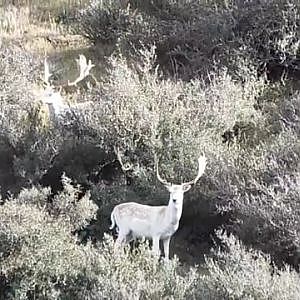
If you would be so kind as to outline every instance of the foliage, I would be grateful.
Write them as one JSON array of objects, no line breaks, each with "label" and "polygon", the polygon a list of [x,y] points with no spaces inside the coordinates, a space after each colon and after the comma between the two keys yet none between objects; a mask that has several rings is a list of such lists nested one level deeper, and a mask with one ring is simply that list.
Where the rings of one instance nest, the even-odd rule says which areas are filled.
[{"label": "foliage", "polygon": [[192,268],[184,271],[176,257],[168,263],[160,262],[151,254],[148,243],[144,243],[134,250],[115,248],[112,237],[107,235],[101,243],[93,246],[90,242],[79,244],[76,236],[72,235],[74,220],[79,224],[93,219],[97,208],[87,196],[76,201],[76,188],[71,186],[67,178],[64,178],[65,190],[56,196],[64,203],[73,203],[73,209],[83,207],[80,202],[84,202],[84,206],[89,208],[89,213],[78,214],[76,219],[69,219],[63,210],[58,213],[55,205],[49,202],[49,190],[36,188],[22,191],[16,199],[12,199],[0,207],[0,233],[1,245],[0,249],[1,273],[6,279],[5,295],[6,299],[122,299],[184,299],[189,298],[222,299],[226,298],[241,299],[296,299],[299,295],[299,274],[285,266],[282,270],[273,266],[269,257],[251,249],[247,249],[232,236],[218,235],[223,243],[223,250],[216,250],[213,256],[207,257],[205,265],[200,269]]},{"label": "foliage", "polygon": [[[299,229],[300,206],[299,174],[300,158],[300,100],[298,83],[299,7],[297,1],[190,1],[142,1],[93,1],[77,14],[79,22],[74,29],[99,47],[115,46],[113,54],[106,58],[105,76],[95,86],[73,95],[78,102],[93,101],[85,110],[76,110],[58,122],[48,119],[36,89],[40,89],[41,58],[28,52],[11,40],[1,38],[0,51],[0,182],[2,196],[0,210],[0,290],[10,299],[299,299]],[[197,171],[197,158],[203,151],[209,160],[204,175],[185,197],[184,209],[180,228],[172,242],[171,250],[183,261],[188,252],[193,262],[199,262],[210,246],[215,247],[199,268],[190,268],[175,258],[167,265],[151,256],[148,244],[115,252],[112,237],[106,234],[113,205],[128,201],[157,205],[167,204],[167,193],[156,179],[155,160],[159,159],[159,169],[162,176],[175,183],[190,180]],[[226,236],[214,231],[219,227],[226,229]],[[61,7],[66,4],[56,0],[55,6]],[[130,166],[127,171],[122,170],[122,165]],[[71,7],[69,17],[77,10]],[[15,29],[5,28],[9,33]],[[100,64],[95,57],[93,63]]]},{"label": "foliage", "polygon": [[[27,297],[39,297],[47,299],[57,299],[58,294],[63,291],[66,285],[75,289],[78,278],[84,274],[86,266],[84,262],[93,258],[86,256],[86,252],[93,247],[87,244],[85,252],[80,246],[76,245],[76,237],[70,234],[74,227],[73,223],[77,224],[81,226],[94,217],[97,208],[87,196],[77,202],[73,190],[70,194],[71,185],[66,184],[67,190],[61,193],[61,206],[64,202],[65,194],[68,190],[69,196],[68,201],[72,201],[74,208],[81,212],[76,216],[72,213],[72,220],[68,219],[66,214],[62,211],[58,212],[55,205],[52,205],[48,202],[49,190],[38,190],[34,188],[30,190],[23,190],[17,198],[9,201],[1,207],[1,272],[6,275],[10,284],[10,289],[13,297],[20,299],[27,299]],[[90,212],[86,214],[82,209],[85,206]]]},{"label": "foliage", "polygon": [[[91,189],[93,197],[101,209],[100,215],[108,219],[113,206],[129,199],[144,203],[164,204],[162,188],[155,180],[154,161],[156,155],[160,160],[160,169],[164,176],[175,182],[190,180],[196,172],[196,159],[204,149],[209,161],[205,176],[187,197],[191,204],[186,206],[185,213],[193,218],[198,215],[214,214],[216,206],[219,213],[228,215],[233,223],[228,228],[247,242],[281,259],[297,264],[295,257],[299,245],[297,236],[298,226],[296,221],[299,215],[299,194],[297,186],[299,155],[297,141],[299,134],[297,99],[296,94],[292,103],[286,100],[263,103],[263,111],[256,108],[257,102],[275,92],[276,86],[272,90],[250,69],[242,68],[248,75],[243,82],[236,81],[225,68],[210,75],[209,84],[199,80],[187,82],[164,79],[155,67],[155,47],[139,50],[135,67],[130,66],[122,54],[110,57],[111,68],[107,80],[90,95],[83,96],[94,102],[94,106],[62,124],[51,124],[47,130],[41,131],[40,125],[32,126],[35,117],[31,118],[30,127],[17,138],[18,146],[22,145],[23,154],[14,157],[14,172],[29,183],[37,183],[51,168],[57,172],[56,177],[58,181],[63,170],[76,181]],[[120,165],[115,165],[117,158],[114,151],[117,146],[123,158],[123,162],[132,166],[132,170],[126,175],[131,181],[130,187],[122,178]],[[103,166],[111,166],[113,187],[100,184]],[[223,140],[226,132],[233,133],[229,140]],[[98,233],[102,235],[107,227],[105,222]],[[63,210],[67,212],[70,208],[68,203]],[[52,186],[58,183],[49,181]],[[203,200],[199,202],[199,193]]]},{"label": "foliage", "polygon": [[[64,191],[56,197],[63,203],[73,203],[73,209],[78,209],[78,215],[72,214],[72,219],[68,218],[67,214],[61,210],[58,214],[55,205],[49,204],[47,199],[48,191],[35,189],[25,190],[15,199],[9,201],[0,207],[1,213],[1,247],[0,251],[1,271],[7,278],[7,299],[70,299],[97,299],[101,298],[118,299],[146,299],[175,297],[177,299],[183,299],[187,296],[192,295],[197,273],[193,270],[189,271],[184,277],[177,272],[179,261],[174,259],[168,266],[158,263],[157,259],[150,254],[149,248],[146,244],[131,254],[130,250],[115,252],[112,238],[108,236],[95,247],[89,242],[84,245],[78,243],[76,237],[72,235],[74,221],[79,224],[91,220],[95,215],[96,207],[87,196],[77,202],[74,198],[74,191],[70,193],[71,186],[68,182]],[[89,213],[82,212],[83,205],[89,209]]]},{"label": "foliage", "polygon": [[227,236],[219,232],[219,236],[227,249],[227,251],[223,251],[219,249],[214,252],[215,258],[206,258],[206,274],[200,276],[199,285],[198,289],[202,292],[199,296],[205,299],[281,299],[290,300],[299,298],[299,274],[292,270],[287,265],[280,269],[273,265],[270,257],[252,249],[248,249],[232,235]]},{"label": "foliage", "polygon": [[[296,59],[299,47],[299,35],[297,28],[299,21],[299,5],[294,1],[255,1],[192,1],[188,0],[180,1],[128,1],[128,5],[125,10],[123,1],[111,1],[94,1],[84,10],[80,13],[78,32],[88,38],[94,43],[105,40],[116,42],[121,45],[124,53],[131,52],[133,48],[139,48],[143,45],[157,44],[158,62],[163,70],[180,78],[189,79],[201,75],[205,75],[215,67],[219,68],[225,65],[234,73],[239,72],[239,61],[244,57],[248,57],[257,68],[260,64],[260,73],[267,70],[268,76],[278,78],[286,72],[291,76],[298,76]],[[116,19],[115,12],[119,15]],[[126,22],[118,22],[126,19]]]}]

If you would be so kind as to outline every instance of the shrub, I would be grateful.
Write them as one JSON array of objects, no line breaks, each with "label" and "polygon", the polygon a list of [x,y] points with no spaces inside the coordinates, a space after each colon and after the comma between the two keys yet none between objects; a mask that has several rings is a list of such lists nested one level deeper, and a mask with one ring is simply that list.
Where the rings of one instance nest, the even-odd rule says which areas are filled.
[{"label": "shrub", "polygon": [[223,251],[219,249],[214,252],[215,258],[206,258],[206,267],[205,274],[200,276],[198,290],[202,292],[199,296],[205,299],[292,299],[298,299],[300,295],[298,286],[300,278],[298,274],[287,266],[279,269],[273,265],[270,257],[252,249],[248,249],[232,235],[227,236],[218,234],[227,250]]},{"label": "shrub", "polygon": [[229,3],[221,1],[174,1],[128,1],[129,5],[125,10],[123,1],[94,1],[84,10],[80,13],[78,29],[77,31],[95,43],[101,41],[108,41],[122,45],[123,53],[131,53],[132,48],[139,48],[143,45],[151,45],[156,42],[157,48],[158,62],[164,71],[180,78],[189,79],[203,75],[215,68],[228,67],[233,74],[243,77],[243,73],[239,69],[239,61],[246,57],[262,72],[267,71],[269,78],[278,79],[285,73],[293,77],[298,76],[296,58],[299,47],[299,35],[296,28],[299,22],[298,5],[290,1],[233,1]]},{"label": "shrub", "polygon": [[157,258],[153,257],[148,246],[143,244],[132,253],[127,251],[116,254],[112,252],[112,240],[106,237],[104,241],[104,245],[102,249],[102,254],[104,258],[102,268],[109,271],[101,278],[101,283],[102,297],[118,299],[166,299],[170,298],[183,299],[187,297],[192,297],[195,291],[194,289],[197,277],[196,271],[193,269],[181,272],[179,268],[180,264],[176,258],[168,264],[158,263]]},{"label": "shrub", "polygon": [[[76,239],[71,233],[74,226],[74,222],[81,226],[94,217],[96,206],[87,197],[82,199],[76,203],[73,192],[68,200],[73,202],[74,210],[77,206],[81,214],[72,215],[72,220],[68,219],[65,213],[58,214],[52,207],[48,213],[49,206],[48,199],[49,191],[33,189],[31,190],[25,190],[21,192],[17,199],[9,201],[1,207],[1,272],[5,274],[9,283],[11,292],[15,298],[20,299],[34,298],[55,299],[62,293],[66,287],[76,291],[79,278],[84,274],[89,260],[94,260],[91,256],[93,253],[90,243],[83,248],[76,244]],[[83,206],[89,208],[89,213],[85,214],[82,210]],[[64,204],[64,191],[61,200]],[[67,189],[70,190],[70,185],[66,185]],[[85,254],[90,252],[90,256]]]},{"label": "shrub", "polygon": [[[235,227],[243,241],[247,242],[251,241],[252,245],[257,247],[275,256],[279,261],[284,260],[296,266],[299,262],[297,257],[297,253],[299,248],[299,226],[297,222],[300,214],[300,207],[299,180],[298,169],[300,154],[297,140],[298,136],[291,130],[281,134],[272,142],[268,143],[269,149],[263,153],[259,153],[259,148],[256,152],[256,162],[251,166],[247,165],[247,171],[253,174],[252,178],[245,172],[244,181],[244,187],[240,189],[240,194],[239,198],[231,202],[231,209],[237,213],[237,218],[240,224]],[[251,161],[255,162],[252,157]]]},{"label": "shrub", "polygon": [[1,101],[5,100],[12,104],[20,104],[26,101],[27,103],[32,101],[33,96],[30,89],[28,87],[38,79],[37,75],[37,67],[39,66],[39,62],[36,57],[29,53],[25,51],[16,44],[6,39],[2,38],[0,44],[1,62],[1,71],[0,75],[1,81]]},{"label": "shrub", "polygon": [[[88,38],[95,43],[101,43],[105,44],[112,43],[116,43],[121,36],[121,35],[125,35],[130,32],[134,28],[139,25],[136,19],[131,16],[130,10],[125,7],[122,4],[123,1],[92,1],[88,7],[79,12],[79,32],[84,36]],[[99,28],[96,32],[95,28]]]},{"label": "shrub", "polygon": [[[27,52],[23,50],[12,42],[3,39],[0,48],[1,61],[0,62],[1,71],[0,76],[0,123],[1,151],[3,156],[9,156],[9,158],[2,168],[1,172],[7,174],[7,182],[19,182],[21,186],[9,186],[12,192],[20,188],[24,183],[36,180],[34,174],[38,168],[41,173],[45,168],[45,163],[51,161],[50,157],[53,155],[53,148],[48,147],[53,140],[43,129],[43,121],[41,118],[39,106],[32,90],[34,82],[37,80],[39,63],[39,59]],[[39,153],[33,166],[33,154],[36,150]],[[24,164],[25,161],[30,165],[25,171]],[[20,164],[14,165],[14,162],[20,162]],[[4,191],[8,186],[3,186]],[[25,175],[29,175],[25,180]]]},{"label": "shrub", "polygon": [[[101,243],[93,245],[89,242],[81,245],[73,234],[74,220],[64,211],[57,212],[56,206],[48,202],[49,190],[36,188],[29,190],[23,190],[18,197],[7,202],[0,207],[0,260],[1,264],[0,271],[6,282],[4,298],[9,299],[125,299],[203,299],[241,299],[255,297],[255,299],[297,299],[299,295],[299,275],[287,267],[280,269],[272,265],[270,258],[257,251],[245,248],[242,243],[232,236],[218,235],[223,243],[223,250],[216,250],[199,269],[183,267],[176,257],[167,264],[159,262],[150,252],[148,244],[144,243],[132,250],[115,248],[112,237],[106,235]],[[61,193],[61,208],[67,202],[71,211],[81,207],[80,200],[89,211],[76,216],[76,223],[83,225],[82,221],[87,222],[95,216],[96,207],[88,197],[79,200],[74,199],[76,188],[72,188],[65,177],[66,190]]]},{"label": "shrub", "polygon": [[[1,167],[1,172],[6,174],[9,179],[5,178],[0,181],[3,195],[5,195],[8,188],[13,193],[19,191],[22,187],[37,184],[52,166],[56,164],[55,158],[65,151],[69,149],[71,144],[74,146],[78,141],[77,137],[82,134],[80,124],[81,119],[74,114],[64,125],[51,123],[47,114],[47,109],[42,105],[39,93],[36,92],[40,83],[38,79],[41,73],[41,59],[23,50],[9,41],[4,40],[0,48],[1,62],[0,87],[1,85],[0,98],[0,132],[1,148],[0,150],[4,157],[8,156],[9,158]],[[86,141],[89,137],[84,137],[81,139]],[[15,183],[9,185],[4,182],[10,182]],[[61,174],[58,175],[60,181]]]},{"label": "shrub", "polygon": [[[28,190],[23,190],[17,198],[9,201],[0,207],[1,213],[0,237],[1,241],[0,255],[1,265],[1,273],[5,275],[7,282],[6,298],[21,299],[97,299],[101,298],[116,299],[148,299],[173,297],[177,299],[183,299],[193,294],[193,289],[197,275],[193,269],[183,275],[179,275],[178,270],[179,264],[177,259],[166,266],[157,262],[157,258],[153,258],[147,245],[143,245],[133,253],[126,251],[115,252],[112,238],[107,236],[96,248],[89,242],[85,245],[79,244],[76,238],[71,233],[74,228],[74,222],[80,226],[94,217],[96,208],[88,197],[82,198],[79,202],[74,199],[74,190],[70,192],[71,186],[66,182],[66,190],[59,195],[61,202],[50,206],[47,201],[48,191],[35,188]],[[67,201],[70,211],[57,211],[56,206],[65,207]],[[77,217],[71,211],[78,210]],[[89,210],[82,211],[81,207],[85,207]]]},{"label": "shrub", "polygon": [[107,83],[103,84],[102,93],[102,101],[97,103],[98,108],[86,116],[85,123],[87,127],[97,132],[99,146],[110,151],[117,145],[123,155],[124,162],[128,162],[133,165],[132,173],[128,175],[134,178],[133,183],[134,187],[141,196],[150,199],[157,194],[154,181],[154,155],[160,156],[161,169],[167,177],[177,181],[187,180],[193,177],[196,172],[196,159],[204,148],[209,159],[211,168],[220,169],[219,158],[229,154],[227,145],[223,144],[221,137],[224,131],[232,127],[239,121],[249,124],[254,124],[253,132],[248,132],[247,141],[241,147],[252,147],[251,142],[264,123],[264,118],[259,111],[254,109],[255,97],[263,87],[263,83],[251,76],[243,85],[235,82],[229,74],[224,70],[212,75],[210,84],[206,85],[201,81],[196,80],[190,83],[178,82],[162,79],[158,72],[152,72],[155,59],[154,48],[140,52],[139,64],[136,69],[130,68],[123,57],[113,57],[111,61],[112,69]]},{"label": "shrub", "polygon": [[[275,93],[277,87],[272,90],[261,80],[257,79],[254,71],[243,66],[246,75],[243,82],[238,82],[226,68],[211,74],[209,83],[198,80],[187,82],[164,79],[155,67],[156,54],[155,47],[145,48],[138,51],[137,63],[134,67],[121,55],[113,55],[110,60],[111,70],[105,82],[90,95],[81,95],[94,101],[95,105],[64,124],[52,125],[44,131],[40,129],[37,115],[33,113],[28,126],[14,124],[18,131],[8,138],[14,147],[21,150],[14,159],[14,172],[19,176],[18,188],[40,181],[44,174],[57,173],[48,183],[53,187],[61,180],[60,175],[64,170],[76,182],[92,189],[92,195],[101,209],[98,218],[102,218],[100,236],[105,232],[110,212],[115,204],[130,200],[158,205],[164,203],[162,188],[155,180],[154,163],[155,154],[160,160],[160,169],[163,175],[174,182],[185,181],[195,176],[197,157],[204,149],[209,162],[206,174],[187,196],[183,219],[189,219],[197,223],[200,216],[219,213],[230,217],[232,224],[226,228],[237,234],[243,241],[256,246],[280,259],[293,261],[298,245],[294,234],[297,230],[298,206],[298,194],[295,183],[296,171],[292,166],[297,164],[299,157],[297,138],[298,99],[296,95],[290,103],[280,94],[284,101],[272,100],[274,110],[267,110],[267,103],[262,111],[256,109],[257,103]],[[132,170],[125,175],[130,180],[125,181],[113,150],[117,145],[125,162],[132,165]],[[111,165],[112,187],[101,183],[104,167]],[[66,202],[58,211],[71,212],[65,216],[72,219],[78,212],[69,208],[72,203]],[[224,131],[234,132],[237,128],[237,134],[227,145],[223,140]],[[284,191],[284,184],[279,188],[278,181],[280,177],[290,181],[289,185],[290,195]],[[285,203],[278,212],[271,204],[275,190],[278,203]],[[290,123],[289,128],[280,120],[281,116]],[[293,214],[282,213],[292,207]],[[9,114],[3,121],[12,121]],[[276,230],[277,225],[283,230]]]},{"label": "shrub", "polygon": [[[109,60],[110,69],[100,88],[95,88],[91,94],[80,94],[78,98],[94,100],[94,105],[81,114],[67,118],[63,124],[42,125],[39,106],[28,105],[34,97],[31,89],[30,74],[22,67],[23,57],[32,57],[13,47],[8,50],[3,46],[3,87],[1,97],[1,128],[7,149],[13,149],[9,166],[16,178],[12,191],[40,182],[53,187],[60,182],[63,171],[76,183],[82,183],[85,189],[91,188],[92,197],[99,206],[97,229],[96,239],[107,230],[107,220],[113,206],[118,203],[132,200],[147,204],[166,204],[165,193],[155,179],[154,160],[158,156],[161,174],[174,182],[180,182],[195,177],[197,156],[204,150],[208,158],[208,169],[197,185],[186,197],[182,226],[187,219],[190,224],[186,232],[190,239],[203,241],[203,236],[191,227],[202,225],[208,215],[220,215],[220,220],[230,220],[224,225],[229,232],[233,232],[247,244],[269,253],[281,264],[283,259],[297,266],[299,203],[298,177],[299,151],[297,140],[299,136],[299,98],[297,94],[289,97],[289,86],[272,85],[257,76],[256,67],[257,61],[266,62],[283,54],[287,64],[297,51],[297,37],[288,39],[287,31],[294,33],[298,16],[286,13],[296,11],[298,6],[263,1],[259,7],[256,1],[245,2],[235,1],[228,5],[209,6],[200,1],[182,1],[146,2],[144,9],[139,1],[131,2],[131,6],[124,8],[122,3],[103,2],[102,6],[96,1],[81,13],[83,31],[94,41],[118,43],[121,54],[114,54]],[[91,212],[86,203],[73,201],[79,191],[68,188],[68,182],[64,180],[65,190],[52,198],[52,208],[48,204],[45,210],[51,220],[64,218],[69,232],[81,230]],[[274,12],[276,22],[264,32],[256,24],[258,11],[262,13],[262,23]],[[157,66],[157,62],[163,62],[165,55],[172,64],[161,63],[162,67],[173,67],[179,78],[167,78]],[[125,164],[133,165],[129,172],[122,172],[113,148],[119,148]],[[34,58],[24,64],[36,78]],[[8,51],[18,58],[15,69],[10,66]],[[276,51],[264,53],[259,46],[261,42]],[[105,180],[104,169],[111,171],[109,184]],[[205,229],[210,233],[221,221]],[[205,80],[199,79],[199,74],[208,74]],[[129,52],[134,58],[125,59]],[[154,40],[157,48],[150,46]],[[49,175],[50,181],[45,180],[45,175]]]},{"label": "shrub", "polygon": [[[106,100],[100,104],[97,128],[101,132],[102,144],[111,149],[117,144],[125,154],[124,160],[131,163],[133,167],[131,187],[139,197],[135,196],[140,202],[161,204],[161,198],[156,196],[160,190],[155,181],[153,164],[155,154],[160,156],[161,168],[166,177],[179,181],[183,181],[193,177],[196,158],[204,148],[209,161],[205,176],[200,180],[200,184],[187,197],[191,202],[185,206],[185,214],[195,218],[200,214],[214,213],[216,205],[220,214],[228,214],[234,224],[227,227],[244,241],[274,255],[277,259],[292,262],[299,246],[297,234],[298,226],[295,221],[299,216],[299,192],[297,186],[297,166],[299,162],[299,155],[297,123],[297,97],[291,102],[284,101],[277,103],[273,111],[260,111],[255,109],[257,98],[263,94],[267,97],[268,89],[264,83],[251,76],[242,84],[238,83],[225,71],[212,75],[210,85],[205,85],[200,81],[195,80],[191,83],[177,82],[160,78],[158,72],[152,72],[155,58],[154,49],[142,53],[143,59],[137,70],[130,68],[122,57],[113,59],[110,78],[104,87]],[[222,143],[221,134],[236,125],[239,129],[239,136],[229,145]],[[284,114],[293,120],[288,128],[279,118]],[[130,196],[115,197],[123,202]],[[275,121],[280,129],[274,130]],[[199,192],[203,200],[199,203]]]},{"label": "shrub", "polygon": [[0,19],[0,30],[1,36],[4,35],[17,35],[22,34],[28,29],[30,22],[30,11],[29,7],[26,7],[18,8],[8,3],[4,3],[7,5],[1,4]]},{"label": "shrub", "polygon": [[[109,58],[109,70],[100,87],[96,87],[91,93],[79,94],[78,98],[93,100],[93,106],[59,123],[42,123],[39,106],[31,105],[35,99],[31,83],[37,80],[38,65],[32,56],[12,45],[0,47],[2,73],[0,97],[1,146],[6,154],[11,151],[9,162],[1,173],[11,172],[15,176],[12,190],[15,195],[1,202],[0,211],[0,274],[5,283],[7,298],[34,299],[97,299],[102,298],[125,299],[186,298],[225,299],[229,298],[286,299],[298,298],[299,277],[296,273],[284,265],[284,261],[297,267],[299,260],[299,122],[299,94],[290,96],[290,85],[270,84],[257,76],[256,67],[259,62],[284,62],[291,67],[297,54],[297,6],[277,1],[262,1],[259,7],[256,1],[234,1],[227,5],[220,1],[214,6],[197,1],[130,1],[131,7],[124,7],[124,2],[94,2],[81,13],[83,33],[94,42],[117,43],[120,51]],[[204,175],[194,189],[186,195],[182,226],[187,228],[179,238],[178,244],[193,246],[200,252],[195,241],[202,243],[204,239],[198,229],[213,214],[218,221],[204,229],[206,238],[224,220],[223,228],[240,239],[220,237],[228,251],[217,251],[214,257],[206,259],[205,271],[185,268],[175,259],[166,266],[156,261],[148,252],[148,246],[144,244],[138,249],[114,252],[112,238],[106,236],[103,241],[93,245],[89,239],[93,227],[93,240],[100,239],[107,230],[108,218],[113,205],[130,200],[146,204],[160,205],[166,203],[165,194],[155,178],[154,158],[159,158],[160,173],[173,182],[181,182],[193,178],[197,168],[196,159],[204,151],[208,159],[208,165]],[[133,166],[128,172],[123,172],[113,149],[119,149],[124,164]],[[166,78],[157,65],[158,61],[166,71],[178,74],[177,78]],[[83,191],[91,189],[91,198],[98,204],[97,221],[94,220],[97,207]],[[38,182],[51,186],[52,190],[33,186]],[[63,172],[72,177],[75,187],[67,177],[60,178]],[[275,21],[262,26],[274,14]],[[208,74],[204,81],[198,77],[202,74]],[[30,185],[32,189],[22,189],[17,197],[17,191]],[[267,52],[259,46],[267,44]],[[252,250],[253,246],[267,254]],[[78,238],[84,232],[84,242]],[[1,189],[6,188],[0,180]],[[283,268],[274,266],[274,261]]]},{"label": "shrub", "polygon": [[[160,152],[168,146],[179,147],[176,143],[184,143],[199,149],[201,142],[196,140],[204,137],[203,130],[211,130],[207,138],[211,135],[220,136],[225,130],[234,126],[238,121],[248,123],[258,121],[262,117],[259,111],[253,109],[256,102],[255,93],[259,94],[263,87],[263,83],[252,76],[243,85],[233,80],[226,70],[222,70],[218,73],[212,74],[210,84],[206,86],[201,80],[196,80],[190,83],[176,82],[169,80],[163,80],[158,72],[152,72],[156,58],[154,47],[149,50],[144,49],[139,55],[140,64],[135,69],[129,67],[123,56],[111,58],[112,69],[109,77],[103,88],[105,95],[99,105],[99,109],[90,117],[97,118],[98,122],[91,120],[103,133],[98,135],[103,137],[105,145],[115,144],[125,145],[133,150],[140,147],[151,148]],[[112,138],[123,140],[122,144],[117,140],[112,140]],[[217,142],[221,142],[221,138]]]}]

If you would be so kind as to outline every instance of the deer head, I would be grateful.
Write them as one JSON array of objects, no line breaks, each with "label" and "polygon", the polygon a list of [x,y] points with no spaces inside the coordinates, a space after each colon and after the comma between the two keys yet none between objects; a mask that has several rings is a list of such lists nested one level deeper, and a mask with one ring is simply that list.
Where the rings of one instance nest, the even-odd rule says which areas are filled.
[{"label": "deer head", "polygon": [[170,193],[170,199],[169,201],[176,205],[182,205],[183,201],[184,193],[188,191],[199,179],[203,174],[206,166],[206,157],[203,155],[198,158],[198,173],[195,179],[191,180],[191,181],[179,184],[175,184],[171,183],[164,179],[160,176],[158,168],[158,159],[156,163],[156,168],[157,172],[156,172],[158,180],[167,188]]}]

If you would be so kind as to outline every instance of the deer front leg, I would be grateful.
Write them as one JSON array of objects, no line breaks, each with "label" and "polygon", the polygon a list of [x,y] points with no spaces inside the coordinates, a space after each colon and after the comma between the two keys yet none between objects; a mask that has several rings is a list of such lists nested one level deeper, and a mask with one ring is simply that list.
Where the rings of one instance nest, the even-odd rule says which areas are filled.
[{"label": "deer front leg", "polygon": [[163,240],[164,253],[165,257],[165,261],[168,261],[169,259],[169,246],[171,237],[169,237]]},{"label": "deer front leg", "polygon": [[154,255],[158,256],[160,255],[159,244],[159,237],[153,237],[153,243],[152,250],[154,254]]}]

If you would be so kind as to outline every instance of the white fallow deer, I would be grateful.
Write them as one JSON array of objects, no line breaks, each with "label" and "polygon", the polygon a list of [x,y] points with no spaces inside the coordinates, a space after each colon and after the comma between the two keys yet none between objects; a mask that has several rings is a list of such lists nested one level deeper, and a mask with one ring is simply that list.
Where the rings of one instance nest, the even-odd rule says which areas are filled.
[{"label": "white fallow deer", "polygon": [[76,87],[79,82],[83,81],[86,77],[91,76],[90,71],[95,65],[92,64],[91,60],[87,61],[86,57],[80,53],[79,58],[80,59],[76,59],[79,71],[79,76],[72,82],[68,81],[66,84],[62,83],[57,86],[53,86],[50,82],[51,75],[49,65],[45,57],[44,64],[44,77],[43,79],[45,88],[44,89],[41,96],[41,99],[44,104],[48,106],[49,114],[51,120],[56,120],[63,119],[67,114],[84,108],[92,104],[90,101],[69,105],[65,103],[60,91],[69,87]]},{"label": "white fallow deer", "polygon": [[203,175],[206,165],[206,156],[200,156],[198,160],[198,174],[194,180],[180,184],[172,184],[161,178],[158,169],[158,161],[156,164],[157,178],[167,189],[170,194],[168,206],[156,206],[144,205],[133,202],[128,202],[115,206],[111,214],[111,220],[112,224],[110,227],[111,231],[116,225],[118,228],[118,237],[116,241],[117,245],[123,245],[137,238],[150,238],[153,242],[153,251],[155,255],[160,255],[159,242],[161,239],[163,242],[165,260],[169,260],[169,246],[170,240],[174,233],[177,231],[182,213],[184,193],[188,191],[198,180]]}]

